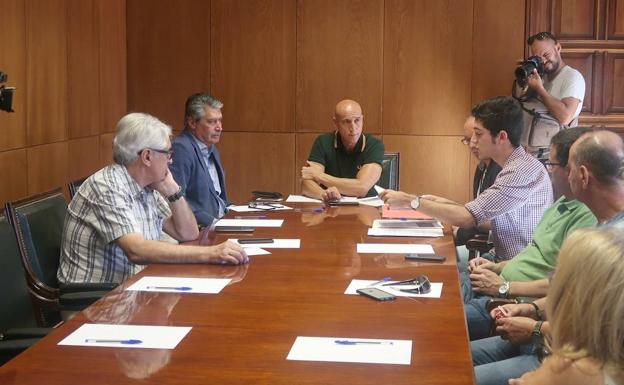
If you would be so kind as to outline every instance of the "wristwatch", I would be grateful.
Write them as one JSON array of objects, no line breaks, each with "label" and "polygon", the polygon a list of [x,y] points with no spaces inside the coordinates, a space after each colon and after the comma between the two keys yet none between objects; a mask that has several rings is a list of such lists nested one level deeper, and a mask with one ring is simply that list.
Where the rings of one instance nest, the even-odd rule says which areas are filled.
[{"label": "wristwatch", "polygon": [[498,288],[500,298],[508,298],[509,295],[510,283],[509,281],[504,281],[502,285]]},{"label": "wristwatch", "polygon": [[411,201],[410,204],[411,208],[414,210],[418,210],[418,209],[420,205],[420,196],[416,196],[416,198]]},{"label": "wristwatch", "polygon": [[541,326],[542,328],[543,321],[539,320],[541,321],[537,321],[533,329],[532,334],[535,337],[542,337]]},{"label": "wristwatch", "polygon": [[175,202],[185,195],[184,194],[181,187],[180,187],[178,191],[175,193],[167,197],[168,202],[172,203]]}]

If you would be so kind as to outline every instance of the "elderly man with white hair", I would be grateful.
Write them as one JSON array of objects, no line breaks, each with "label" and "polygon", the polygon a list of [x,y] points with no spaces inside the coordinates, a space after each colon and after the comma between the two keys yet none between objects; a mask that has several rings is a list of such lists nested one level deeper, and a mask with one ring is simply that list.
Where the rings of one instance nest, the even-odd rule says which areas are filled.
[{"label": "elderly man with white hair", "polygon": [[239,264],[248,262],[248,257],[241,247],[229,241],[213,246],[199,246],[177,245],[160,240],[163,231],[178,241],[186,241],[198,238],[198,227],[193,213],[169,170],[171,159],[171,129],[155,117],[141,113],[132,113],[123,117],[117,124],[117,132],[113,142],[113,153],[114,163],[103,168],[91,176],[83,183],[69,206],[64,225],[60,264],[57,276],[60,282],[119,283],[140,271],[144,265],[151,263],[210,263]]}]

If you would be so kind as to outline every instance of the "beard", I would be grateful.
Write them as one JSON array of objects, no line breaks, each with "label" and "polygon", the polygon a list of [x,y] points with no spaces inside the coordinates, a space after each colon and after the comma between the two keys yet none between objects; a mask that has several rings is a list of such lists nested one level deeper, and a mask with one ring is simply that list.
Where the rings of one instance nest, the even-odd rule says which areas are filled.
[{"label": "beard", "polygon": [[552,66],[551,68],[547,68],[545,64],[544,69],[544,71],[546,75],[550,75],[555,73],[559,70],[560,66],[560,61],[549,61],[549,62]]}]

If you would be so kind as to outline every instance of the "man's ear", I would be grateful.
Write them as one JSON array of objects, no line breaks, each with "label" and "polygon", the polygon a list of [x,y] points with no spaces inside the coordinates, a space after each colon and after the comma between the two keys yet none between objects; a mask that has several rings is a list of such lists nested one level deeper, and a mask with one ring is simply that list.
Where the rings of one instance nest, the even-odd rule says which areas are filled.
[{"label": "man's ear", "polygon": [[139,154],[139,158],[140,158],[142,163],[145,163],[150,162],[151,157],[150,150],[148,149],[142,149]]},{"label": "man's ear", "polygon": [[507,140],[505,141],[509,141],[508,133],[504,130],[500,130],[497,136],[497,137],[500,141]]},{"label": "man's ear", "polygon": [[580,165],[579,168],[579,176],[582,188],[585,189],[588,187],[591,174],[591,173],[588,168],[584,165]]}]

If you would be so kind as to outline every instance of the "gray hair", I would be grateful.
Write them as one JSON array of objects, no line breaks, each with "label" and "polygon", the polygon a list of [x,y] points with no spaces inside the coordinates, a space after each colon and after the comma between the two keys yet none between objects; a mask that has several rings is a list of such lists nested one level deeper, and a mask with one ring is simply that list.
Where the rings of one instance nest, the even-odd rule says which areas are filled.
[{"label": "gray hair", "polygon": [[208,106],[215,109],[220,109],[223,107],[223,103],[211,95],[207,93],[197,93],[190,96],[187,100],[185,106],[185,114],[184,121],[185,127],[188,118],[190,117],[193,121],[197,121],[204,117],[205,113],[204,106]]},{"label": "gray hair", "polygon": [[171,133],[171,128],[155,117],[144,113],[130,113],[121,118],[117,124],[117,132],[113,141],[113,158],[116,164],[127,165],[136,160],[140,151],[146,148],[165,149],[168,144]]}]

